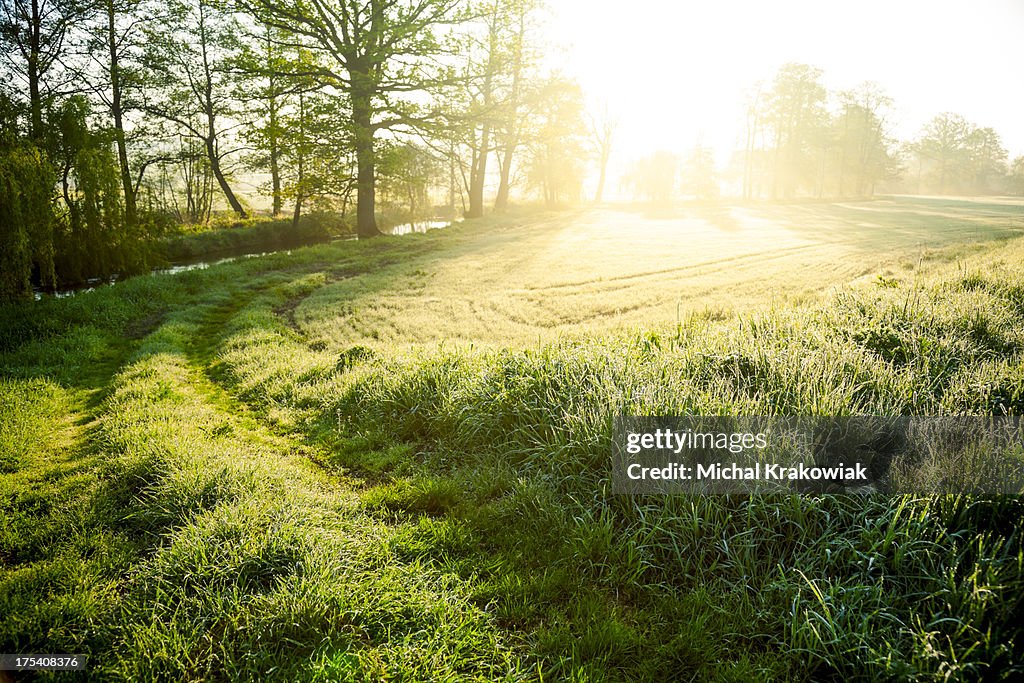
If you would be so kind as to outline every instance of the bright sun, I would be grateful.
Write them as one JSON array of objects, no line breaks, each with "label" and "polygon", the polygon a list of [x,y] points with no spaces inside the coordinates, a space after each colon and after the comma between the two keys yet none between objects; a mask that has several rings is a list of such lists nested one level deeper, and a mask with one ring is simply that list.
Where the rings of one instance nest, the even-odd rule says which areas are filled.
[{"label": "bright sun", "polygon": [[1012,156],[1024,153],[1024,92],[1020,88],[1019,36],[1024,26],[1024,3],[1011,0],[986,0],[969,5],[951,0],[910,0],[897,3],[875,0],[839,4],[808,0],[689,2],[654,0],[549,0],[550,16],[543,27],[551,41],[563,47],[546,55],[549,63],[578,78],[595,106],[608,108],[618,122],[614,163],[618,166],[657,149],[683,152],[698,143],[714,147],[720,164],[742,144],[744,102],[760,82],[769,83],[781,64],[800,61],[824,70],[823,83],[833,89],[850,88],[865,80],[878,82],[896,102],[891,133],[901,138],[913,137],[927,120],[942,111],[953,111],[982,126],[995,127]]}]

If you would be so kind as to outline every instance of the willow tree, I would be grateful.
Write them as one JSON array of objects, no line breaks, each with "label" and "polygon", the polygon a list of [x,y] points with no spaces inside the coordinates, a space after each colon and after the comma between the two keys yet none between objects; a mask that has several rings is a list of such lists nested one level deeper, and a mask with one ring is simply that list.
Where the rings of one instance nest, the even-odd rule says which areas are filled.
[{"label": "willow tree", "polygon": [[125,218],[120,169],[113,150],[113,130],[90,125],[92,110],[86,98],[77,95],[65,101],[53,113],[51,124],[55,153],[54,161],[61,200],[55,209],[58,215],[56,260],[58,277],[67,282],[83,281],[90,277],[143,272],[148,266],[149,252],[137,225],[129,225]]},{"label": "willow tree", "polygon": [[55,173],[44,152],[33,145],[0,145],[0,301],[32,297],[30,277],[34,266],[39,270],[41,283],[46,286],[55,285],[53,232],[54,218],[52,201]]},{"label": "willow tree", "polygon": [[424,110],[426,97],[451,80],[451,72],[443,56],[451,51],[445,47],[444,35],[449,28],[464,18],[460,0],[370,0],[361,2],[350,0],[240,0],[239,4],[265,25],[283,30],[307,47],[315,59],[304,68],[304,74],[315,78],[324,86],[343,94],[348,101],[349,120],[357,167],[357,232],[360,237],[378,236],[375,214],[376,180],[376,137],[380,131],[416,130],[431,118]]}]

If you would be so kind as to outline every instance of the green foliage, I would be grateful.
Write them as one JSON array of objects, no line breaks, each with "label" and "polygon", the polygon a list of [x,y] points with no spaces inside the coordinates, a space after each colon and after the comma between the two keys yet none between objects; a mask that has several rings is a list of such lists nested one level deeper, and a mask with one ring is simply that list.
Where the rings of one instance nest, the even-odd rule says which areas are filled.
[{"label": "green foliage", "polygon": [[0,278],[0,300],[30,297],[32,283],[47,287],[117,274],[123,276],[148,271],[154,260],[153,238],[160,233],[159,223],[148,217],[135,226],[125,220],[120,172],[109,131],[89,125],[90,107],[84,97],[73,97],[49,113],[50,132],[45,146],[53,151],[49,154],[16,138],[0,150],[0,260],[3,266]]},{"label": "green foliage", "polygon": [[439,159],[427,148],[410,143],[386,145],[378,152],[378,172],[383,206],[401,209],[412,220],[433,214],[429,199],[429,190],[440,183],[443,169]]},{"label": "green foliage", "polygon": [[790,63],[781,67],[769,89],[757,93],[749,106],[747,122],[743,197],[769,196],[773,199],[790,199],[802,196],[870,197],[879,183],[896,178],[900,172],[891,139],[887,136],[885,122],[893,102],[876,83],[865,82],[852,89],[831,94],[821,82],[822,70],[804,64]]},{"label": "green foliage", "polygon": [[54,225],[53,188],[56,180],[54,171],[44,152],[31,145],[0,147],[0,301],[31,297],[32,293],[30,280],[34,266],[38,270],[40,279],[44,284],[52,285],[55,281],[54,262]]},{"label": "green foliage", "polygon": [[54,145],[64,171],[60,183],[63,202],[57,205],[59,216],[55,260],[58,279],[64,282],[80,282],[92,277],[106,277],[114,273],[124,276],[147,271],[153,262],[153,245],[151,241],[156,224],[145,219],[138,225],[129,225],[125,218],[119,166],[113,151],[110,131],[89,125],[90,107],[84,98],[71,98],[54,115],[56,125]]},{"label": "green foliage", "polygon": [[918,139],[909,144],[909,152],[915,157],[917,192],[929,191],[941,194],[961,193],[974,194],[988,194],[1000,189],[1007,170],[1007,153],[998,134],[991,128],[978,127],[957,114],[946,112],[936,116],[924,126]]},{"label": "green foliage", "polygon": [[780,69],[767,96],[766,112],[764,117],[773,139],[772,198],[784,197],[790,198],[796,195],[798,188],[812,186],[815,163],[815,151],[828,120],[826,106],[827,92],[820,81],[822,74],[821,70],[804,64],[790,63]]}]

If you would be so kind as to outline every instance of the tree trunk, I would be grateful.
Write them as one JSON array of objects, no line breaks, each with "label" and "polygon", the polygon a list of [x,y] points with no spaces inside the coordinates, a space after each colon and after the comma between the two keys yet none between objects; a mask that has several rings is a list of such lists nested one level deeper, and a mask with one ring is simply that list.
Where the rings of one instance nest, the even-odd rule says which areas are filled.
[{"label": "tree trunk", "polygon": [[30,61],[28,68],[30,103],[30,135],[32,139],[38,143],[42,137],[43,126],[42,119],[42,106],[38,74],[35,69],[35,65]]},{"label": "tree trunk", "polygon": [[299,223],[301,216],[302,203],[302,199],[301,195],[297,195],[295,199],[295,204],[293,212],[292,221],[292,225],[293,229],[297,227]]},{"label": "tree trunk", "polygon": [[525,10],[521,8],[518,16],[519,22],[513,55],[512,78],[510,93],[510,110],[506,121],[505,134],[505,143],[500,163],[500,179],[494,206],[496,211],[503,211],[507,209],[510,190],[510,174],[513,158],[519,143],[519,120],[520,86],[523,68],[523,48],[525,40],[527,15]]},{"label": "tree trunk", "polygon": [[494,206],[495,211],[503,211],[507,209],[510,190],[510,174],[514,150],[518,145],[518,141],[514,138],[509,141],[504,150],[500,162],[500,179]]},{"label": "tree trunk", "polygon": [[125,220],[130,231],[138,224],[136,198],[128,159],[123,121],[123,111],[119,64],[119,57],[117,49],[117,37],[115,27],[115,14],[113,0],[107,0],[106,5],[108,23],[109,73],[111,84],[111,111],[114,124],[115,139],[118,155],[125,208]]},{"label": "tree trunk", "polygon": [[269,141],[269,163],[272,180],[272,216],[277,217],[281,214],[283,206],[282,187],[280,168],[280,146],[278,138],[277,121],[277,106],[276,97],[272,97],[269,108],[269,124],[270,130]]},{"label": "tree trunk", "polygon": [[602,145],[600,163],[599,177],[595,197],[595,203],[599,203],[602,201],[604,189],[606,183],[607,167],[610,155],[610,148],[606,145]]},{"label": "tree trunk", "polygon": [[844,121],[843,132],[840,144],[840,159],[839,164],[837,196],[841,198],[845,197],[845,177],[846,167],[848,163],[847,154],[849,143],[849,105],[844,109],[843,123]]},{"label": "tree trunk", "polygon": [[449,195],[448,199],[449,207],[449,212],[452,219],[456,218],[456,159],[454,142],[450,142],[448,155],[449,167]]},{"label": "tree trunk", "polygon": [[[469,193],[469,208],[466,214],[467,219],[483,216],[483,193],[490,147],[491,121],[486,118],[482,125],[479,153],[471,170]],[[483,103],[483,116],[492,118],[493,92],[493,80],[498,70],[497,53],[499,48],[498,25],[498,17],[499,3],[493,3],[489,30],[488,58],[482,91]]]},{"label": "tree trunk", "polygon": [[232,209],[241,218],[248,218],[247,214],[228,183],[221,169],[219,157],[217,153],[214,138],[210,137],[205,140],[206,151],[214,176],[217,181],[220,188]]},{"label": "tree trunk", "polygon": [[40,44],[41,40],[41,20],[38,0],[32,0],[30,22],[30,49],[27,66],[27,75],[29,83],[30,117],[30,135],[37,144],[41,142],[43,137],[42,102],[40,87],[41,74],[39,72]]},{"label": "tree trunk", "polygon": [[300,138],[302,141],[298,146],[298,152],[297,156],[295,204],[292,219],[292,226],[293,230],[297,228],[301,217],[304,185],[305,151],[305,105],[303,96],[300,92],[299,99],[299,114]]},{"label": "tree trunk", "polygon": [[208,41],[205,23],[205,14],[206,4],[199,2],[199,31],[200,47],[202,54],[202,64],[205,80],[203,84],[203,105],[206,118],[207,130],[204,139],[206,152],[213,174],[230,206],[238,216],[244,219],[248,217],[246,212],[230,187],[222,171],[216,143],[217,137],[215,115],[215,106],[213,96],[213,83],[207,50],[208,46]]},{"label": "tree trunk", "polygon": [[490,140],[490,125],[485,122],[481,135],[480,150],[477,156],[471,172],[469,194],[469,208],[466,214],[466,218],[475,218],[483,216],[483,194]]},{"label": "tree trunk", "polygon": [[378,229],[375,216],[375,176],[374,131],[372,125],[372,106],[370,89],[360,82],[369,80],[369,75],[352,72],[353,84],[350,92],[351,96],[352,116],[357,167],[357,234],[359,238],[369,238],[383,234]]}]

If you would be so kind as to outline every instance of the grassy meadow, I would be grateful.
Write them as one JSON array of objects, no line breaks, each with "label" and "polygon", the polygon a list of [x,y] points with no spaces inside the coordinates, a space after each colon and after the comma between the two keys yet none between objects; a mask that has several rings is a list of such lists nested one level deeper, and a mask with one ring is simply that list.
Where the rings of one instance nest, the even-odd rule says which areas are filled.
[{"label": "grassy meadow", "polygon": [[[864,203],[697,204],[656,210],[642,206],[495,215],[423,234],[315,246],[174,275],[144,276],[65,299],[49,299],[0,309],[0,653],[88,653],[89,681],[596,681],[1018,680],[1024,671],[1024,504],[1019,499],[958,496],[627,497],[609,492],[613,415],[1024,414],[1024,203],[895,197]],[[54,673],[42,680],[83,680],[82,673]]]}]

